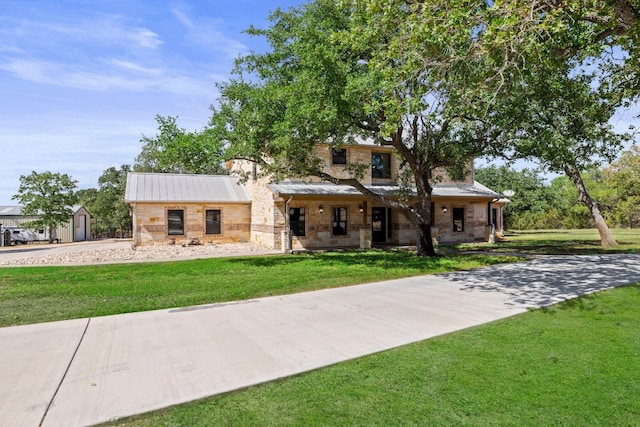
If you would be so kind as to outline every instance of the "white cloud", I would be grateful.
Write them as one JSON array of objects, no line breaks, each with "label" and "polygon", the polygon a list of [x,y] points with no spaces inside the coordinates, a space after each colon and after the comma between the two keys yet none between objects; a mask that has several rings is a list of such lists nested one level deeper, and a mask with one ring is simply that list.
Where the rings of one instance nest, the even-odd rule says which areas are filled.
[{"label": "white cloud", "polygon": [[24,52],[14,44],[7,43],[2,41],[0,41],[0,53],[5,53],[5,54],[9,53],[14,54],[20,54]]},{"label": "white cloud", "polygon": [[194,25],[192,21],[186,14],[175,8],[171,10],[174,15],[175,15],[179,22],[189,29],[193,29]]},{"label": "white cloud", "polygon": [[136,42],[138,46],[145,48],[155,49],[164,43],[157,34],[149,30],[142,28],[141,28],[126,32],[124,36],[129,36],[132,40]]},{"label": "white cloud", "polygon": [[40,39],[48,44],[50,37],[55,37],[66,43],[80,45],[98,43],[104,46],[117,46],[128,48],[156,49],[164,43],[158,34],[146,28],[128,25],[126,18],[116,15],[102,15],[95,18],[86,18],[74,24],[45,22],[23,21],[21,32],[30,37],[35,36],[36,41]]},{"label": "white cloud", "polygon": [[20,79],[41,83],[49,83],[50,80],[47,76],[57,65],[43,61],[36,61],[14,60],[3,63],[0,63],[0,70],[3,70],[13,74]]},{"label": "white cloud", "polygon": [[98,70],[86,69],[81,69],[75,64],[61,64],[45,61],[36,61],[16,60],[5,63],[0,63],[0,69],[12,73],[15,77],[25,80],[40,83],[103,92],[111,90],[124,90],[138,92],[153,90],[189,95],[196,93],[203,94],[214,94],[213,82],[206,81],[203,77],[182,75],[180,71],[164,70],[153,68],[147,68],[141,65],[130,62],[112,59],[103,61],[116,67],[108,70],[101,66]]},{"label": "white cloud", "polygon": [[126,70],[135,72],[143,74],[154,75],[162,75],[162,70],[158,68],[150,68],[140,64],[131,61],[127,61],[115,59],[109,59],[104,62]]},{"label": "white cloud", "polygon": [[233,59],[242,54],[246,54],[249,50],[247,46],[224,33],[224,22],[217,19],[206,19],[194,20],[185,13],[175,8],[172,11],[177,20],[184,26],[187,31],[188,39],[202,48],[213,51],[223,52],[228,58]]},{"label": "white cloud", "polygon": [[[0,186],[0,204],[9,203],[19,184],[19,177],[34,170],[67,173],[78,180],[81,188],[96,187],[98,178],[107,167],[133,163],[141,147],[140,136],[157,134],[156,114],[177,117],[181,126],[192,131],[206,126],[211,112],[208,107],[218,98],[214,82],[227,81],[235,56],[248,52],[240,35],[232,35],[230,27],[239,26],[232,13],[224,13],[216,6],[199,6],[201,13],[192,12],[188,1],[174,9],[155,2],[38,2],[8,2],[13,6],[0,12],[0,147],[12,147],[2,158],[13,160],[3,164]],[[230,9],[239,8],[238,17],[246,17],[245,5],[229,4]]]}]

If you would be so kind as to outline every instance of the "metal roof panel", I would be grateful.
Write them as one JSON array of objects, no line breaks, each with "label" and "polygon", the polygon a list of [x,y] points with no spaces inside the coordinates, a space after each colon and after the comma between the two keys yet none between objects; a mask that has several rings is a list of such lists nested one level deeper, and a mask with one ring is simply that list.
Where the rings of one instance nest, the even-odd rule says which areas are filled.
[{"label": "metal roof panel", "polygon": [[[362,194],[356,188],[345,185],[338,185],[330,183],[279,182],[268,184],[268,187],[278,195],[321,195],[344,196],[357,196]],[[475,181],[473,185],[464,184],[454,185],[435,185],[432,194],[435,197],[464,197],[499,198],[504,196],[490,189]],[[365,187],[378,194],[388,196],[392,196],[400,192],[400,185],[366,185]],[[412,195],[417,195],[414,189]]]},{"label": "metal roof panel", "polygon": [[240,183],[237,177],[217,175],[148,173],[129,172],[127,176],[127,183],[124,198],[126,202],[206,202],[249,203],[251,200],[245,188]]}]

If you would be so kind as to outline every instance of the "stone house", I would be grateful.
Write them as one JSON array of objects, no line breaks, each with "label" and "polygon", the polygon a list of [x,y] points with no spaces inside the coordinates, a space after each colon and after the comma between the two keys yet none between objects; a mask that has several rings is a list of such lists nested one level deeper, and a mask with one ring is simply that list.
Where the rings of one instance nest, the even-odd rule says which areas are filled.
[{"label": "stone house", "polygon": [[[243,184],[235,176],[212,176],[129,173],[125,201],[132,205],[134,214],[134,244],[162,243],[196,238],[200,241],[250,241],[265,247],[287,251],[319,248],[370,247],[374,245],[417,245],[418,234],[415,226],[398,210],[389,208],[366,197],[353,187],[336,185],[313,178],[272,182],[260,176],[258,167],[249,161],[232,161],[227,166],[232,174],[242,174],[246,178]],[[438,174],[432,197],[433,201],[432,234],[437,243],[454,243],[492,240],[495,232],[501,233],[502,208],[508,201],[501,195],[476,182],[473,177],[473,165],[470,161],[470,172],[464,180],[452,180],[443,172]],[[336,150],[319,143],[315,148],[316,154],[324,163],[326,171],[333,176],[347,178],[349,164],[365,164],[366,170],[362,182],[374,192],[392,197],[401,189],[397,182],[400,165],[391,148],[368,144],[348,145]],[[209,212],[213,209],[220,211],[220,234],[207,233]],[[181,195],[163,194],[180,188]],[[179,186],[175,180],[182,180]]]},{"label": "stone house", "polygon": [[239,178],[230,176],[148,173],[129,172],[127,176],[125,195],[125,201],[131,205],[133,218],[133,245],[177,243],[181,244],[217,242],[245,242],[250,240],[251,206],[251,199],[244,186],[240,185]]}]

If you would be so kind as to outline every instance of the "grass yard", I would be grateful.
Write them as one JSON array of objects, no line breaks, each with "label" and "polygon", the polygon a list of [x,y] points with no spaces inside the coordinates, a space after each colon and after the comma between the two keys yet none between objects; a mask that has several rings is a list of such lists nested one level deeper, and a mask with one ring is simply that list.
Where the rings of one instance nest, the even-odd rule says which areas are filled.
[{"label": "grass yard", "polygon": [[536,310],[518,316],[340,364],[324,369],[236,392],[178,406],[109,424],[115,426],[340,426],[344,425],[365,426],[639,426],[640,419],[640,285],[632,285],[565,302],[551,308]]},{"label": "grass yard", "polygon": [[411,276],[474,268],[486,265],[513,261],[519,258],[481,255],[454,255],[429,259],[421,258],[410,252],[370,250],[366,251],[333,252],[309,254],[234,258],[217,258],[175,262],[84,266],[0,268],[0,327],[114,314],[239,300],[357,284]]},{"label": "grass yard", "polygon": [[[108,424],[122,426],[220,426],[323,425],[536,426],[545,425],[580,426],[640,426],[640,283],[579,298],[555,306],[343,363],[332,367]],[[521,259],[497,253],[540,254],[640,253],[640,230],[613,230],[621,246],[611,250],[600,249],[596,230],[557,230],[509,233],[504,241],[494,244],[462,245],[444,248],[450,255],[426,260],[408,252],[361,251],[236,258],[219,258],[177,262],[77,267],[0,268],[0,326],[4,326],[254,298],[476,267]]]},{"label": "grass yard", "polygon": [[453,248],[463,250],[472,250],[494,252],[508,252],[526,254],[586,254],[609,253],[640,253],[640,229],[611,229],[614,237],[620,245],[613,248],[604,248],[600,246],[599,233],[594,229],[572,229],[570,230],[544,230],[508,231],[503,239],[493,244],[463,244],[451,246]]}]

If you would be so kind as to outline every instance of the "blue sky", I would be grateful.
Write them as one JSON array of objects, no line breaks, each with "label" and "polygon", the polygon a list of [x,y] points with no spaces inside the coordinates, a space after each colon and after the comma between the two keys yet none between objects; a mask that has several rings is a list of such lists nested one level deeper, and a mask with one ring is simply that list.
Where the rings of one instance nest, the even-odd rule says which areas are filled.
[{"label": "blue sky", "polygon": [[79,181],[79,188],[97,187],[97,179],[107,167],[133,163],[141,148],[141,135],[154,136],[157,130],[155,115],[178,116],[178,126],[191,130],[204,128],[210,115],[209,106],[215,103],[217,96],[215,84],[229,78],[234,58],[253,50],[265,50],[264,40],[241,33],[250,26],[265,27],[270,10],[304,4],[302,0],[213,0],[189,1],[114,0],[0,0],[0,160],[0,205],[18,204],[10,198],[17,192],[20,175],[46,171],[66,173]]},{"label": "blue sky", "polygon": [[[178,126],[191,130],[203,129],[210,115],[209,106],[215,103],[217,96],[215,84],[229,78],[234,58],[252,50],[263,51],[266,47],[265,41],[241,33],[250,26],[266,27],[269,11],[304,4],[305,0],[207,0],[195,1],[109,0],[0,0],[0,205],[17,204],[11,197],[17,192],[20,175],[46,171],[66,173],[79,181],[79,188],[97,187],[97,179],[105,169],[133,163],[141,148],[141,135],[154,136],[157,130],[155,115],[178,116]],[[614,125],[622,131],[638,119],[628,110],[617,117]]]}]

